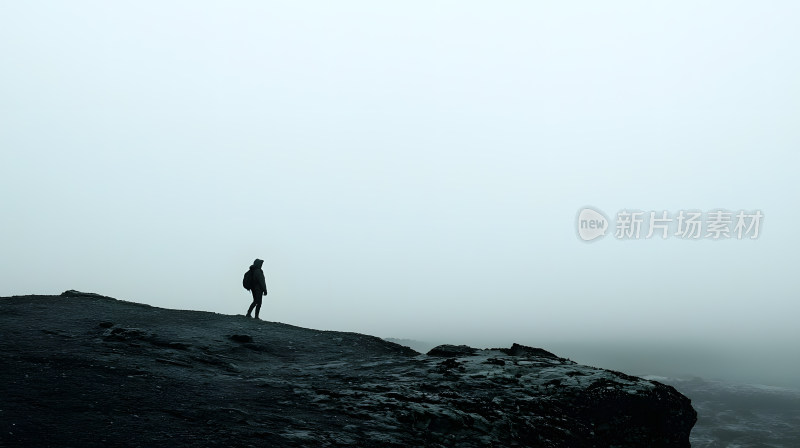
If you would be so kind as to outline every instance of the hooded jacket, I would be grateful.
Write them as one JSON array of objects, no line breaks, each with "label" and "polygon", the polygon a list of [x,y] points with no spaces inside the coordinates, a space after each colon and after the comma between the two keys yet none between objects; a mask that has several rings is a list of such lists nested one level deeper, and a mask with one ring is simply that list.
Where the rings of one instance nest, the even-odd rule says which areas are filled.
[{"label": "hooded jacket", "polygon": [[256,259],[253,265],[250,266],[250,270],[253,271],[253,290],[256,290],[265,292],[267,291],[265,279],[265,276],[261,267],[263,264],[263,260]]}]

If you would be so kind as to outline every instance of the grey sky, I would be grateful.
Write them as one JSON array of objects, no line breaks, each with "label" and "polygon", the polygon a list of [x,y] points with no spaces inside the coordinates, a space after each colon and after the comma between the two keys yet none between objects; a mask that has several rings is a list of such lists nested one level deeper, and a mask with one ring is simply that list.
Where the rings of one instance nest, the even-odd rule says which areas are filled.
[{"label": "grey sky", "polygon": [[[249,302],[239,278],[255,257],[263,258],[270,293],[262,313],[266,318],[305,326],[445,342],[553,344],[626,340],[753,350],[796,353],[798,304],[797,177],[800,112],[799,8],[797,2],[197,2],[28,2],[0,4],[0,206],[4,222],[0,238],[0,295],[59,292],[74,288],[159,306],[242,314]],[[610,237],[587,245],[575,237],[575,215],[586,204],[614,215],[618,210],[759,209],[765,214],[760,239],[752,241],[617,241]]]}]

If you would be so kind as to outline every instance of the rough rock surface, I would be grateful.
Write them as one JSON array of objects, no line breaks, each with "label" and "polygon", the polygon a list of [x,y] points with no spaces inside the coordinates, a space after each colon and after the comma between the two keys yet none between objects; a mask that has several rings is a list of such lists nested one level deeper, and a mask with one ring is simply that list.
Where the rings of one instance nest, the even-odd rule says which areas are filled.
[{"label": "rough rock surface", "polygon": [[311,330],[284,324],[204,312],[167,310],[70,290],[61,296],[23,296],[0,299],[0,446],[76,447],[237,446],[482,447],[486,446],[581,447],[687,447],[696,415],[688,399],[669,386],[607,370],[579,365],[541,349],[515,345],[510,348],[479,350],[463,346],[440,346],[425,355],[396,344],[362,334]]}]

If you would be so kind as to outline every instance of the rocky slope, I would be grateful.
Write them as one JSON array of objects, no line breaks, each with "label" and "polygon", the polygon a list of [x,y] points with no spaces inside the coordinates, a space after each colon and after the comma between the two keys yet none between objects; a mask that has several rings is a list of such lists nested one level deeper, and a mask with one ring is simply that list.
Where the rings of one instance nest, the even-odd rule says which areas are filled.
[{"label": "rocky slope", "polygon": [[579,365],[541,349],[515,345],[510,348],[478,350],[464,346],[440,346],[426,354],[368,335],[306,329],[284,324],[204,312],[167,310],[69,290],[60,296],[24,296],[0,299],[0,446],[80,447],[225,446],[348,446],[371,447],[443,446],[628,447],[687,447],[696,415],[688,399],[669,386],[616,372]]}]

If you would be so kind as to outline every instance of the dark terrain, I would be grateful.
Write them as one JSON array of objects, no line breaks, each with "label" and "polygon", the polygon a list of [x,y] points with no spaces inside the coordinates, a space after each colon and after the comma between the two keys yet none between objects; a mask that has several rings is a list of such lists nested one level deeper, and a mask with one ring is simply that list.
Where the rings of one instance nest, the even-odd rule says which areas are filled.
[{"label": "dark terrain", "polygon": [[72,447],[235,446],[323,447],[328,446],[391,447],[423,446],[648,447],[686,447],[697,416],[688,399],[669,386],[616,372],[579,365],[544,350],[515,345],[510,348],[478,350],[463,346],[441,346],[424,355],[397,344],[362,334],[312,330],[284,324],[204,312],[167,310],[69,290],[60,296],[20,296],[0,299],[0,446]]}]

